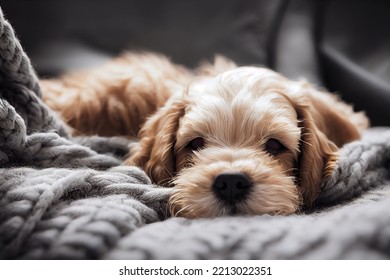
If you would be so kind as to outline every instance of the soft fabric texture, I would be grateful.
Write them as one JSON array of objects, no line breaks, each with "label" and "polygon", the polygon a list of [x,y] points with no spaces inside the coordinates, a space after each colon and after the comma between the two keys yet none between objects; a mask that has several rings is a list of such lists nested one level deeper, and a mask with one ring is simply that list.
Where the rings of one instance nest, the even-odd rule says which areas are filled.
[{"label": "soft fabric texture", "polygon": [[315,209],[287,217],[281,216],[226,217],[192,220],[181,218],[170,218],[166,205],[171,189],[158,187],[152,184],[144,172],[138,168],[122,165],[123,159],[131,148],[131,141],[121,138],[87,137],[71,138],[65,124],[41,101],[38,80],[10,25],[4,18],[0,9],[0,216],[0,258],[5,259],[316,259],[362,258],[367,259],[386,259],[390,257],[390,194],[389,168],[390,164],[390,129],[370,129],[361,141],[348,144],[341,149],[341,157],[333,174],[323,182],[323,189]]}]

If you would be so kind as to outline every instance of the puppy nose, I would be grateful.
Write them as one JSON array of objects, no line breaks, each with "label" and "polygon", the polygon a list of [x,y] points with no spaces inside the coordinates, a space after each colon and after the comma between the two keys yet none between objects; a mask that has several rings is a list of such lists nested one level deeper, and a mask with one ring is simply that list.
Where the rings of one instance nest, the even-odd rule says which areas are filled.
[{"label": "puppy nose", "polygon": [[217,197],[222,200],[232,204],[244,198],[248,194],[252,184],[249,178],[243,173],[221,173],[216,177],[213,185],[213,189]]}]

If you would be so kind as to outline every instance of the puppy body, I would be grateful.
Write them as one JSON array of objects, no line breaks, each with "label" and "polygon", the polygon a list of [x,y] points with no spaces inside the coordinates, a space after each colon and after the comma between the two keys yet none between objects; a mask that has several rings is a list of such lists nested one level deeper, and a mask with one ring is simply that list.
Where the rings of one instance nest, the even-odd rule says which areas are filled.
[{"label": "puppy body", "polygon": [[141,126],[152,113],[165,104],[166,100],[174,94],[182,92],[193,75],[188,69],[171,63],[166,57],[148,53],[129,53],[111,61],[99,68],[85,70],[67,74],[58,79],[42,80],[41,84],[44,94],[43,99],[51,108],[60,113],[62,117],[74,130],[74,134],[111,136],[120,135],[136,137]]},{"label": "puppy body", "polygon": [[175,187],[169,203],[171,214],[194,218],[236,214],[291,214],[297,212],[303,205],[311,206],[320,191],[321,180],[333,170],[339,147],[360,137],[360,131],[368,126],[368,119],[361,113],[355,113],[351,107],[329,93],[322,92],[305,82],[291,81],[268,69],[255,67],[238,67],[228,60],[218,57],[213,65],[203,65],[196,73],[171,63],[164,57],[148,54],[128,54],[99,69],[69,75],[59,80],[43,81],[44,99],[52,108],[60,112],[66,121],[75,129],[75,133],[110,135],[139,135],[139,147],[125,163],[142,167],[156,184]]}]

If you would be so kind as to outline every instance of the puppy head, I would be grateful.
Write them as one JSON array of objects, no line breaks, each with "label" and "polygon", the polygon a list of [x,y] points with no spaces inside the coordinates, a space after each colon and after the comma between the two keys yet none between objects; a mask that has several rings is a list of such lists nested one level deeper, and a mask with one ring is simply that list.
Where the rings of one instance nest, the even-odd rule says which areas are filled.
[{"label": "puppy head", "polygon": [[[299,210],[303,203],[309,207],[316,198],[320,190],[320,183],[324,175],[332,170],[336,157],[337,145],[325,135],[342,128],[347,139],[358,137],[358,132],[354,125],[339,113],[333,110],[326,99],[313,101],[313,89],[307,85],[290,81],[269,70],[251,67],[244,67],[228,71],[214,78],[202,80],[191,85],[184,95],[170,101],[146,122],[140,133],[140,147],[128,163],[139,165],[145,169],[155,183],[173,186],[174,190],[169,203],[172,214],[191,218],[238,214],[291,214]],[[330,129],[326,118],[336,122],[332,124],[336,129]],[[345,139],[335,139],[341,143]]]}]

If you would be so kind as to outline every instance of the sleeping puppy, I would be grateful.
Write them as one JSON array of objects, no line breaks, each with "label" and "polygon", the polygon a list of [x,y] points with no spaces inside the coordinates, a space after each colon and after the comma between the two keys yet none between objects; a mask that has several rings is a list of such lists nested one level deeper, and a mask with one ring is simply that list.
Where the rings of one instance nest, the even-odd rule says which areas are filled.
[{"label": "sleeping puppy", "polygon": [[320,192],[321,181],[333,171],[340,146],[360,138],[360,132],[368,126],[368,120],[363,113],[355,113],[352,108],[333,95],[319,90],[306,82],[290,80],[268,69],[256,67],[238,67],[232,62],[218,56],[214,64],[205,64],[194,72],[172,63],[165,57],[153,54],[129,53],[99,68],[66,75],[60,79],[41,81],[45,102],[52,108],[60,113],[65,121],[74,128],[74,134],[124,135],[139,138],[139,143],[125,164],[139,166],[145,170],[155,184],[175,188],[168,203],[172,215],[194,218],[227,215],[290,214],[298,212],[303,207],[311,207]]}]

